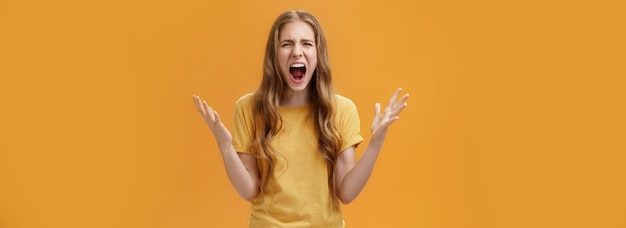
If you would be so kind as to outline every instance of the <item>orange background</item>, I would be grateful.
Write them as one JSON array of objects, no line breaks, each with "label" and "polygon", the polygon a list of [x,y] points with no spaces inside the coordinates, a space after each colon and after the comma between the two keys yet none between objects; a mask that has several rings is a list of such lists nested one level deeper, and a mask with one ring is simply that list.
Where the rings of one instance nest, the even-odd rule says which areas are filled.
[{"label": "orange background", "polygon": [[357,200],[343,208],[348,227],[626,227],[626,162],[625,79],[626,47],[624,3],[619,1],[570,2],[522,1],[506,3],[499,1],[193,1],[28,1],[0,0],[0,227],[246,227],[248,220],[248,204],[238,196],[228,181],[215,142],[193,106],[191,94],[201,95],[220,113],[230,129],[235,99],[258,88],[264,47],[271,24],[278,14],[287,9],[308,9],[320,20],[327,36],[336,91],[354,100],[360,110],[363,136],[368,140],[374,102],[385,102],[397,86],[410,93],[409,106],[391,130],[370,182]]}]

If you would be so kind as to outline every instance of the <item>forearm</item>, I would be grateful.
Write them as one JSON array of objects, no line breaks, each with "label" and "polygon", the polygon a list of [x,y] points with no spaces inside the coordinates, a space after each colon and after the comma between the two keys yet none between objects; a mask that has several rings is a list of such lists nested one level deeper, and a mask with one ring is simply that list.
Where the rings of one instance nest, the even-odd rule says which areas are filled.
[{"label": "forearm", "polygon": [[247,201],[251,201],[255,198],[258,193],[258,184],[255,177],[254,179],[248,170],[247,170],[239,156],[232,145],[229,143],[219,146],[222,156],[225,168],[229,179],[231,183],[235,188],[239,195]]},{"label": "forearm", "polygon": [[404,101],[409,97],[407,93],[398,100],[397,98],[402,89],[398,88],[392,96],[387,107],[385,108],[383,113],[381,113],[381,105],[376,102],[375,109],[375,117],[371,127],[372,137],[360,160],[352,167],[354,159],[354,153],[350,154],[340,154],[339,161],[335,164],[336,170],[339,171],[335,180],[337,184],[337,194],[341,201],[346,204],[355,199],[364,187],[370,177],[379,154],[382,148],[388,129],[391,124],[399,119],[398,115],[407,105]]},{"label": "forearm", "polygon": [[382,139],[372,139],[367,146],[363,154],[360,159],[357,163],[346,175],[341,183],[339,191],[339,197],[342,202],[346,204],[350,202],[355,199],[362,190],[368,181],[374,168],[376,161],[381,150],[382,149],[383,141]]}]

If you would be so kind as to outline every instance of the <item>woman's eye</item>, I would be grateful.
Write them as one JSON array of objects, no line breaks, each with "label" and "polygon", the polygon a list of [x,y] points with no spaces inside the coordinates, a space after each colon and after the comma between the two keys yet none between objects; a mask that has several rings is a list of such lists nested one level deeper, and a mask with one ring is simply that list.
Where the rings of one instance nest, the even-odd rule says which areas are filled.
[{"label": "woman's eye", "polygon": [[282,45],[281,43],[281,47],[287,47],[292,45],[289,43],[283,43]]},{"label": "woman's eye", "polygon": [[303,45],[309,46],[313,46],[313,44],[311,43],[306,43]]}]

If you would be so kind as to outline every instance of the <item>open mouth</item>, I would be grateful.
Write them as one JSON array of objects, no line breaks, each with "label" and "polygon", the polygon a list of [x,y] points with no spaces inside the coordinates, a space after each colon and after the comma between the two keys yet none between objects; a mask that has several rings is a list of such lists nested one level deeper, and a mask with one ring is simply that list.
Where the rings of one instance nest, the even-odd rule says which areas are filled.
[{"label": "open mouth", "polygon": [[290,65],[289,71],[292,77],[292,80],[294,80],[294,82],[301,82],[304,78],[304,76],[306,72],[306,68],[304,64],[302,63],[294,63]]}]

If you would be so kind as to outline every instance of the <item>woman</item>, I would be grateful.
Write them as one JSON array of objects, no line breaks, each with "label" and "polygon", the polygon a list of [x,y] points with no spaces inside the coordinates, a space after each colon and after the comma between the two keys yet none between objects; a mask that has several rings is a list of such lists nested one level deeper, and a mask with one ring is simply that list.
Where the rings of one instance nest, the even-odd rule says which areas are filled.
[{"label": "woman", "polygon": [[223,125],[217,113],[201,98],[194,96],[195,105],[216,138],[229,179],[241,197],[251,202],[250,227],[345,227],[338,201],[346,204],[355,199],[369,179],[389,126],[398,119],[398,114],[408,105],[404,102],[408,97],[408,93],[398,99],[401,89],[396,90],[382,114],[380,104],[375,105],[376,115],[371,127],[372,137],[359,162],[355,162],[355,149],[362,141],[357,110],[352,101],[333,92],[325,38],[318,21],[307,11],[286,11],[277,18],[269,34],[264,62],[263,78],[259,89],[255,93],[243,95],[236,103],[233,136]]}]

